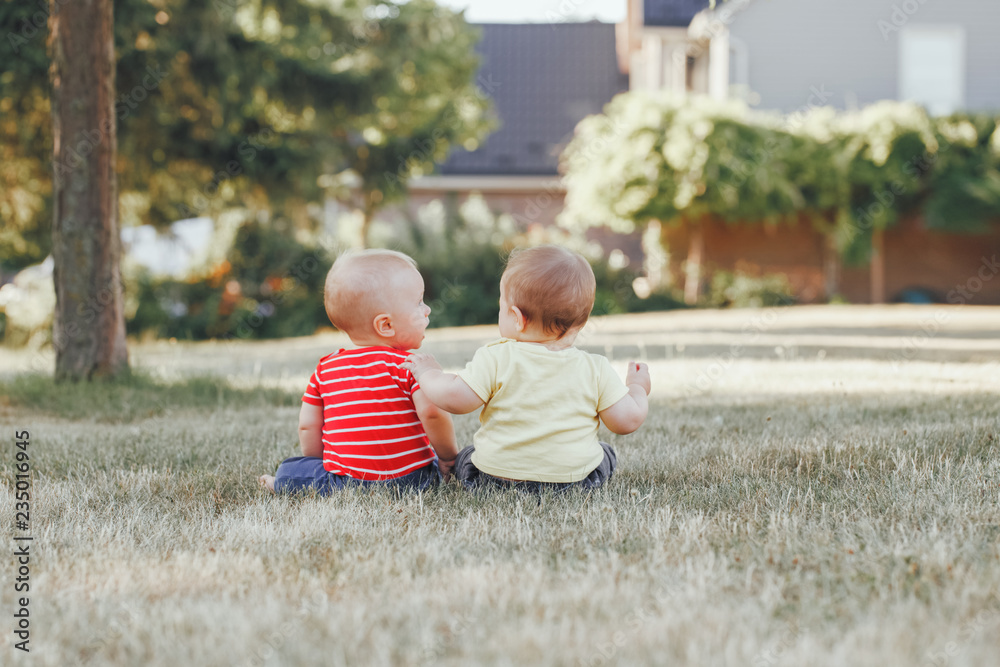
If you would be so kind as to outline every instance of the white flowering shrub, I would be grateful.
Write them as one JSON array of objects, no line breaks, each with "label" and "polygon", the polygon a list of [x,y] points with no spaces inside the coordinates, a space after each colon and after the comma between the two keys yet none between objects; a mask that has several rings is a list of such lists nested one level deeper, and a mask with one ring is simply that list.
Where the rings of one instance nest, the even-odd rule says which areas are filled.
[{"label": "white flowering shrub", "polygon": [[650,221],[695,224],[711,219],[748,224],[783,221],[811,223],[832,240],[845,262],[863,262],[869,256],[873,232],[891,227],[908,211],[923,210],[928,226],[953,231],[977,230],[1000,219],[1000,136],[996,117],[959,115],[933,119],[917,104],[885,101],[852,113],[821,107],[787,116],[755,112],[739,101],[722,102],[702,97],[631,92],[615,97],[602,114],[583,119],[561,160],[568,191],[561,224],[576,229],[602,225],[627,232]]}]

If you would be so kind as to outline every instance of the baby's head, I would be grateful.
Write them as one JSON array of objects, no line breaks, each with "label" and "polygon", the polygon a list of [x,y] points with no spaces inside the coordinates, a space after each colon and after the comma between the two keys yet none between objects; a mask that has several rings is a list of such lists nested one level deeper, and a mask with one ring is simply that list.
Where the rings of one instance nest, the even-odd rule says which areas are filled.
[{"label": "baby's head", "polygon": [[571,333],[575,335],[587,322],[595,300],[596,280],[590,264],[579,254],[559,246],[546,245],[512,251],[501,279],[501,311],[500,315],[501,335],[521,340],[525,334],[559,339]]},{"label": "baby's head", "polygon": [[415,261],[405,254],[390,250],[373,249],[343,253],[335,262],[326,277],[324,300],[326,311],[331,322],[336,328],[346,333],[356,345],[381,345],[402,349],[416,349],[421,345],[431,309],[423,303],[424,281],[417,270]]}]

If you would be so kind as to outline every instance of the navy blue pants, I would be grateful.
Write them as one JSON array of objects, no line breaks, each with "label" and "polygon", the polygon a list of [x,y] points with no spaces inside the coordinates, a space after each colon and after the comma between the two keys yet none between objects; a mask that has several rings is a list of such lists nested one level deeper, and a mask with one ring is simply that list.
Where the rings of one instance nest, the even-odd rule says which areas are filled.
[{"label": "navy blue pants", "polygon": [[436,460],[404,476],[387,480],[360,480],[326,471],[321,458],[300,456],[286,459],[279,466],[275,474],[274,488],[276,493],[283,493],[287,494],[315,490],[321,495],[328,495],[339,489],[351,486],[383,486],[410,491],[424,491],[437,484],[441,480]]},{"label": "navy blue pants", "polygon": [[611,478],[617,464],[616,453],[608,443],[599,442],[604,452],[604,457],[597,467],[585,479],[571,483],[555,483],[549,482],[504,480],[482,472],[472,463],[471,456],[475,451],[474,446],[467,446],[460,451],[455,461],[453,473],[466,489],[470,490],[487,486],[503,488],[511,488],[532,493],[540,493],[544,491],[560,492],[575,488],[589,490],[598,488]]}]

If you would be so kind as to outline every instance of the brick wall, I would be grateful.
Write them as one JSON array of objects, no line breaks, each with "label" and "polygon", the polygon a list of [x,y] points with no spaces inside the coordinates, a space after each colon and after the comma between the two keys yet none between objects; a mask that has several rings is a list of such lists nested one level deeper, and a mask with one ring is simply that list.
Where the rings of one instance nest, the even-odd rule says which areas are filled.
[{"label": "brick wall", "polygon": [[[1000,305],[1000,269],[993,258],[1000,260],[1000,225],[992,233],[970,235],[938,232],[925,229],[918,218],[909,218],[885,233],[887,300],[894,301],[904,289],[918,288],[932,293],[938,300],[979,305]],[[726,224],[714,220],[704,226],[704,275],[709,276],[712,269],[737,270],[753,274],[784,273],[801,302],[816,303],[825,301],[823,261],[824,238],[807,224],[789,225]],[[840,268],[839,293],[852,303],[870,303],[868,266]],[[671,253],[670,267],[674,280],[683,285],[682,269],[690,240],[690,229],[685,225],[664,227],[664,239]]]}]

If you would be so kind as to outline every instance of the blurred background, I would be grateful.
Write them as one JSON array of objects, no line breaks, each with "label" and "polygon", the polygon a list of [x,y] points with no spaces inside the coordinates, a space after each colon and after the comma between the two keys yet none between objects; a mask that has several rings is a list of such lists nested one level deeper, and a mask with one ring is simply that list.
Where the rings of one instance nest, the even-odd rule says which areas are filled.
[{"label": "blurred background", "polygon": [[[551,242],[572,246],[591,259],[599,285],[595,313],[833,303],[1000,303],[1000,133],[997,122],[1000,105],[1000,4],[978,0],[926,3],[919,0],[728,0],[564,0],[547,2],[219,0],[119,0],[114,3],[118,139],[118,181],[127,330],[136,338],[271,338],[308,335],[329,327],[321,300],[324,274],[339,251],[364,246],[391,247],[413,255],[425,277],[433,327],[496,322],[499,277],[506,253],[514,246]],[[0,2],[0,327],[5,345],[41,347],[50,343],[54,303],[51,251],[53,173],[68,165],[53,165],[47,46],[47,4]]]}]

